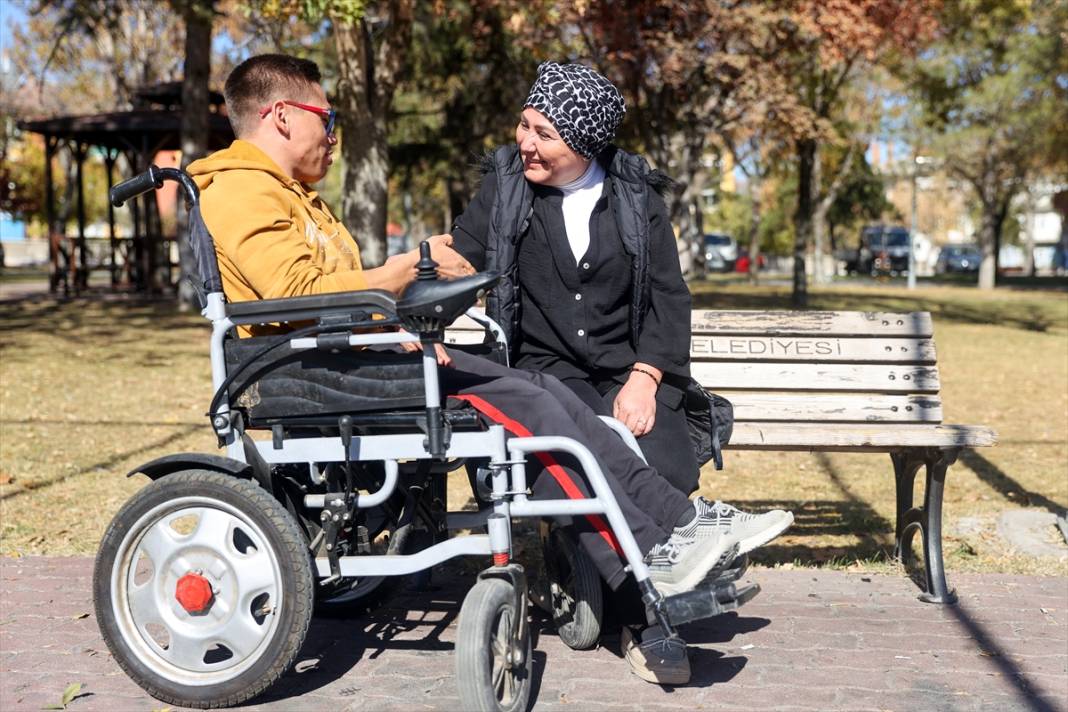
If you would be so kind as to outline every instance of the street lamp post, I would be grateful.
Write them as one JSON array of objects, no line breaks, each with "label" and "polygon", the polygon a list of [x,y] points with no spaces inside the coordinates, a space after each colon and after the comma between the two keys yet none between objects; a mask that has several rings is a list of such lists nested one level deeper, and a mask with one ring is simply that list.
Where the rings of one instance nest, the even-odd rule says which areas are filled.
[{"label": "street lamp post", "polygon": [[[911,216],[911,224],[908,241],[908,264],[907,287],[910,291],[916,289],[915,250],[915,237],[918,227],[917,194],[917,176],[918,168],[915,164],[912,171]],[[917,156],[914,162],[919,163],[919,156]]]},{"label": "street lamp post", "polygon": [[908,243],[908,265],[907,288],[911,290],[916,288],[915,236],[918,231],[917,183],[920,166],[934,162],[932,158],[925,156],[915,155],[911,175],[912,190],[911,199],[911,225]]}]

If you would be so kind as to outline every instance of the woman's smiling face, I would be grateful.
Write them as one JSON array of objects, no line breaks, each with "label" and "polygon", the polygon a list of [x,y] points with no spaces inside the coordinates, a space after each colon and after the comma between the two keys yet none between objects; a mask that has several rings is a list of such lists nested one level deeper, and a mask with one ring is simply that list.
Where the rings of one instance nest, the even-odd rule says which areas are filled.
[{"label": "woman's smiling face", "polygon": [[528,107],[523,110],[516,132],[516,141],[523,161],[525,178],[533,183],[557,187],[565,185],[580,177],[586,170],[591,161],[571,149],[546,117],[535,109]]}]

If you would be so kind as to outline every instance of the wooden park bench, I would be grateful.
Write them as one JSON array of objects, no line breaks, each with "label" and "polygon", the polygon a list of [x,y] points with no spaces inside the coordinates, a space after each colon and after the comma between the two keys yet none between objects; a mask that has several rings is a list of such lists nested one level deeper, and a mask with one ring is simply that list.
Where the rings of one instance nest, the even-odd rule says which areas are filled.
[{"label": "wooden park bench", "polygon": [[[926,581],[922,601],[952,604],[957,598],[945,581],[941,540],[942,499],[946,473],[963,449],[995,445],[996,433],[988,427],[944,424],[931,315],[927,312],[897,313],[790,311],[732,311],[698,310],[691,313],[691,367],[694,378],[707,388],[728,398],[734,405],[736,422],[728,449],[745,450],[888,453],[892,461],[896,487],[896,553],[907,566],[911,558],[911,540],[918,529],[922,536]],[[470,343],[482,340],[477,324],[464,318],[446,332],[449,343]],[[914,506],[914,480],[921,467],[925,468],[926,482],[922,506]]]}]

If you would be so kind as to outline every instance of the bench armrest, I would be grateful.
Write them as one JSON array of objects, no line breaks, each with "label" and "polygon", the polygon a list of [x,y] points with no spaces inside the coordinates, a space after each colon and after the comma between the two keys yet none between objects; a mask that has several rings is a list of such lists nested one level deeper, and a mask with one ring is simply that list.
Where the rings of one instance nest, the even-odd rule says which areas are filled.
[{"label": "bench armrest", "polygon": [[391,317],[396,315],[396,299],[391,293],[380,289],[363,290],[275,299],[227,303],[226,314],[236,323],[256,321],[283,321],[293,314],[305,315],[310,312],[325,313],[343,311],[355,308],[371,309]]}]

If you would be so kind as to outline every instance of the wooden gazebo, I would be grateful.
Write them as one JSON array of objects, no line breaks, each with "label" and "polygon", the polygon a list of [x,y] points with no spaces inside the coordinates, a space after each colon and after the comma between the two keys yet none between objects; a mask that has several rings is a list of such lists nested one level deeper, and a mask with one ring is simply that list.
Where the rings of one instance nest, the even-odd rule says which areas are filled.
[{"label": "wooden gazebo", "polygon": [[[58,117],[44,120],[20,122],[20,129],[40,134],[45,138],[45,205],[50,237],[50,287],[53,292],[62,289],[64,294],[87,288],[90,270],[109,270],[112,288],[127,286],[139,291],[150,291],[163,284],[172,285],[174,268],[166,242],[154,196],[150,194],[127,204],[132,212],[133,235],[125,239],[116,236],[114,207],[108,205],[109,246],[107,263],[92,264],[86,242],[86,216],[84,194],[83,166],[91,147],[98,147],[103,154],[109,189],[115,182],[115,169],[120,156],[124,158],[129,177],[145,171],[159,151],[180,150],[181,102],[181,81],[150,86],[138,93],[138,105],[131,110],[91,115]],[[52,169],[53,159],[60,150],[68,150],[75,166],[77,234],[67,236],[65,225],[57,225],[55,190]],[[212,91],[209,146],[212,150],[224,147],[233,140],[232,130],[222,110],[222,95]]]}]

